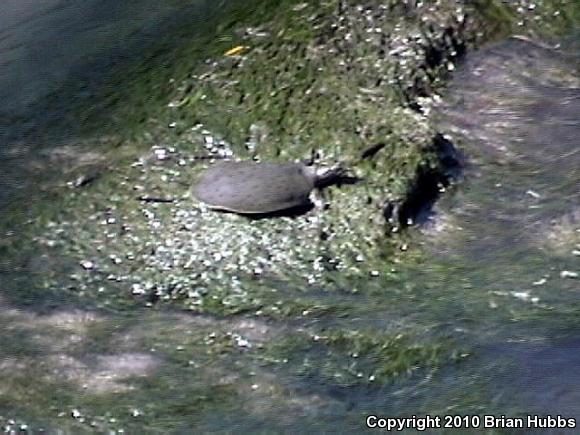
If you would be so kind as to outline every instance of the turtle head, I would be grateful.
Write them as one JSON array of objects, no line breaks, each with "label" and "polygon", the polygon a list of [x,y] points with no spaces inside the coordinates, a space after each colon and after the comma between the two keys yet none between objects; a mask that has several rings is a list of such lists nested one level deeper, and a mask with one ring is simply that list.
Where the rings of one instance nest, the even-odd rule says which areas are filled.
[{"label": "turtle head", "polygon": [[329,168],[322,168],[317,170],[312,168],[314,180],[314,184],[316,188],[324,188],[336,184],[351,184],[357,182],[359,178],[351,176],[348,170],[344,167],[342,163],[338,163]]}]

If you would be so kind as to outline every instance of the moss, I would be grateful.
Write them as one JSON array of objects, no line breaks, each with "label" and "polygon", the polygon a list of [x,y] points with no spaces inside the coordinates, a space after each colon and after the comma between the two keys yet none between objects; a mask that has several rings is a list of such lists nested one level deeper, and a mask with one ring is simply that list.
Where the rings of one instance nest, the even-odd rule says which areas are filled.
[{"label": "moss", "polygon": [[[127,119],[126,140],[115,154],[118,166],[82,190],[63,193],[50,207],[40,206],[31,235],[53,220],[60,234],[47,235],[70,259],[55,269],[73,276],[72,291],[110,306],[133,305],[126,295],[132,284],[152,283],[141,301],[178,301],[193,310],[223,315],[257,311],[277,312],[269,296],[271,289],[263,280],[270,277],[274,288],[285,282],[292,288],[309,288],[314,283],[330,290],[373,288],[365,282],[372,273],[392,269],[400,239],[391,239],[383,215],[386,203],[404,201],[426,169],[438,165],[431,143],[436,133],[428,117],[406,106],[445,78],[447,62],[455,62],[458,50],[478,27],[463,26],[455,15],[455,6],[441,4],[434,13],[423,10],[396,9],[368,24],[365,13],[378,5],[339,11],[333,2],[319,2],[294,9],[292,1],[273,9],[267,1],[250,14],[234,9],[220,27],[205,38],[169,52],[157,51],[160,73],[139,69],[152,59],[136,61],[134,77],[141,77],[126,89],[130,96],[110,116]],[[217,140],[222,138],[237,158],[289,159],[306,157],[314,150],[321,151],[323,163],[346,162],[363,181],[357,185],[328,190],[326,198],[331,207],[306,226],[297,221],[246,222],[231,216],[209,216],[201,212],[195,226],[216,237],[214,243],[201,243],[190,253],[199,260],[191,275],[173,270],[169,274],[153,262],[159,239],[180,230],[183,219],[175,217],[192,206],[181,200],[178,207],[138,204],[135,185],[151,196],[182,197],[204,166],[196,157],[213,155],[202,146],[206,135],[190,129],[201,122]],[[285,269],[267,258],[269,252],[249,251],[250,258],[266,257],[266,266],[256,263],[241,270],[225,273],[214,263],[216,245],[244,243],[248,235],[269,240],[272,246],[293,241],[294,247],[284,249],[293,267]],[[167,162],[148,161],[143,167],[129,167],[143,145],[153,142],[172,144],[177,150]],[[511,9],[493,3],[477,3],[473,8],[480,22],[508,23]],[[2,248],[8,256],[19,250],[23,259],[38,247],[11,239]],[[72,266],[88,259],[98,260],[99,271],[72,271]],[[369,160],[360,159],[366,148],[380,142],[388,145]],[[237,57],[222,56],[227,48],[241,44],[250,48]],[[288,302],[280,312],[292,316],[306,309]],[[385,51],[405,48],[409,57],[386,56]],[[403,42],[413,31],[424,35],[420,43]],[[57,289],[63,285],[58,279],[49,278],[43,287]],[[202,298],[191,305],[188,295],[202,292]],[[428,43],[437,53],[437,60],[429,60]],[[272,269],[259,278],[252,272],[256,269]],[[204,56],[212,60],[201,67],[193,67]],[[142,218],[141,213],[155,214],[155,223]],[[166,268],[176,258],[165,252]],[[147,122],[132,130],[132,119]],[[117,219],[117,224],[101,225],[102,220]],[[164,56],[171,56],[175,63],[169,68]],[[124,262],[111,264],[111,254]],[[414,74],[424,71],[418,85]],[[193,162],[179,168],[177,161]],[[253,32],[247,33],[243,29],[255,25]],[[151,231],[151,224],[159,225],[159,230]]]},{"label": "moss", "polygon": [[344,387],[351,387],[356,385],[385,384],[401,377],[406,377],[419,370],[434,370],[452,361],[463,359],[468,354],[458,351],[451,351],[452,347],[443,341],[439,342],[432,339],[428,342],[422,342],[405,333],[389,334],[371,330],[361,331],[355,330],[330,329],[314,333],[292,336],[265,349],[264,355],[257,356],[267,362],[282,363],[285,371],[289,370],[306,382],[313,382]]},{"label": "moss", "polygon": [[[141,430],[146,426],[151,433],[165,433],[169,430],[182,430],[193,427],[206,417],[206,412],[225,412],[235,400],[236,396],[235,391],[231,386],[210,384],[203,386],[194,387],[179,385],[174,382],[170,381],[168,377],[162,375],[154,379],[140,382],[139,388],[146,392],[149,397],[156,397],[155,401],[144,399],[137,400],[131,395],[111,397],[106,395],[86,401],[85,409],[90,409],[90,413],[86,417],[87,422],[93,421],[102,422],[99,426],[114,428],[122,428],[126,431]],[[114,409],[110,409],[113,401],[117,404]]]},{"label": "moss", "polygon": [[482,40],[498,40],[504,38],[510,34],[514,26],[517,18],[514,9],[502,2],[494,0],[477,0],[473,2],[475,12],[481,17],[482,26],[481,31],[484,32]]},{"label": "moss", "polygon": [[539,40],[553,39],[567,37],[574,31],[580,19],[580,8],[577,3],[564,0],[557,0],[533,2],[517,1],[508,3],[495,0],[477,0],[472,3],[475,14],[479,16],[479,21],[483,24],[480,29],[482,41],[499,40],[513,33],[529,35]]},{"label": "moss", "polygon": [[253,0],[242,5],[234,2],[221,2],[209,8],[203,21],[193,20],[184,21],[176,19],[177,25],[169,26],[167,34],[159,39],[140,57],[135,57],[132,61],[123,63],[112,70],[91,105],[87,107],[86,102],[72,108],[71,119],[81,120],[82,135],[100,134],[114,134],[123,139],[141,141],[144,130],[156,126],[160,121],[159,116],[167,103],[167,96],[174,88],[173,83],[178,83],[186,77],[205,59],[220,55],[240,41],[238,32],[241,22],[248,26],[258,25],[274,16],[286,17],[285,11],[299,1],[293,0],[276,1],[272,0],[261,1]]}]

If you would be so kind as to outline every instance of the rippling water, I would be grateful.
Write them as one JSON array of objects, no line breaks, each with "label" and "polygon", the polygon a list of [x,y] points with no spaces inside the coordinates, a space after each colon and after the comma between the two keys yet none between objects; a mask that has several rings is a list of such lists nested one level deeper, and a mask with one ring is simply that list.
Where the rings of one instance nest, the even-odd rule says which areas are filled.
[{"label": "rippling water", "polygon": [[[74,80],[84,80],[88,86],[114,64],[139,53],[154,39],[163,34],[163,26],[168,26],[177,13],[189,12],[192,19],[198,18],[190,13],[192,5],[202,9],[202,1],[192,2],[186,6],[186,2],[170,1],[160,2],[149,0],[134,0],[121,2],[114,0],[88,0],[81,2],[73,2],[66,0],[4,0],[0,17],[0,117],[16,117],[28,115],[42,98],[53,92],[66,92],[67,87],[79,86]],[[76,98],[71,94],[62,98]]]},{"label": "rippling water", "polygon": [[450,270],[458,270],[458,276],[439,277],[446,288],[457,286],[456,298],[461,301],[458,309],[453,315],[467,341],[480,345],[478,373],[469,373],[468,378],[487,378],[486,385],[502,409],[529,413],[560,414],[580,419],[577,401],[578,381],[573,373],[580,354],[577,338],[579,323],[574,320],[580,288],[580,281],[574,278],[580,270],[580,133],[580,79],[576,53],[564,53],[526,41],[511,39],[471,56],[451,84],[447,103],[441,112],[442,126],[458,140],[469,161],[467,179],[455,194],[448,197],[440,204],[442,231],[439,235],[432,234],[428,249],[435,253],[442,253]]},{"label": "rippling water", "polygon": [[[201,22],[224,3],[199,0],[185,2],[174,0],[161,2],[150,0],[117,1],[113,0],[90,0],[79,2],[64,0],[5,0],[0,15],[0,211],[12,201],[21,200],[47,181],[55,163],[47,157],[51,150],[64,145],[74,145],[62,151],[73,155],[79,124],[73,120],[63,121],[72,106],[91,105],[93,99],[99,99],[112,71],[136,56],[141,56],[157,41],[162,40],[168,32],[187,20],[191,22]],[[56,134],[56,124],[60,131]]]}]

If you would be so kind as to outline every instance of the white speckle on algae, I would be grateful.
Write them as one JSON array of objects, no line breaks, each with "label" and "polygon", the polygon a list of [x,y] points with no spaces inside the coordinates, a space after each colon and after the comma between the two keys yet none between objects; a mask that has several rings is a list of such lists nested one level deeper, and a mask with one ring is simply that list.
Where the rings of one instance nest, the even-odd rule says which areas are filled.
[{"label": "white speckle on algae", "polygon": [[568,278],[575,279],[579,277],[580,276],[579,273],[572,271],[564,270],[560,272],[560,276],[563,278]]},{"label": "white speckle on algae", "polygon": [[80,262],[81,267],[86,270],[91,270],[94,268],[94,264],[92,261],[86,260],[84,260]]}]

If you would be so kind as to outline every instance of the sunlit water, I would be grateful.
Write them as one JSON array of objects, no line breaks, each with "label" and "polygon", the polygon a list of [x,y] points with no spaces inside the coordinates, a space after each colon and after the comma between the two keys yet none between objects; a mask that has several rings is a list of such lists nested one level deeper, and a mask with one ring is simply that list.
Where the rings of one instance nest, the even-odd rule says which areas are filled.
[{"label": "sunlit water", "polygon": [[[518,413],[559,414],[580,419],[577,367],[580,360],[579,323],[573,317],[580,286],[572,274],[580,272],[580,147],[580,82],[573,58],[523,41],[509,40],[470,56],[451,84],[438,115],[441,130],[449,134],[466,157],[465,179],[438,202],[432,222],[412,231],[412,239],[423,251],[422,265],[415,270],[404,270],[406,303],[391,311],[369,311],[367,316],[335,320],[355,328],[415,323],[425,328],[425,336],[448,336],[462,345],[471,356],[436,373],[422,373],[391,385],[339,388],[316,379],[302,379],[284,366],[271,369],[241,352],[222,355],[187,354],[188,344],[226,335],[233,330],[257,344],[282,337],[289,326],[255,319],[212,319],[168,311],[98,312],[86,307],[69,307],[64,296],[51,302],[57,309],[15,308],[0,294],[1,345],[8,357],[0,360],[0,380],[21,376],[45,382],[72,385],[104,397],[91,408],[80,406],[80,396],[70,396],[54,410],[54,421],[39,419],[35,410],[45,401],[46,390],[29,387],[20,394],[29,394],[30,412],[12,409],[9,403],[0,402],[0,417],[39,427],[67,427],[72,422],[108,430],[146,425],[152,430],[186,430],[195,421],[204,430],[349,430],[363,427],[365,413],[394,416],[422,413],[441,415],[461,412],[514,415]],[[31,14],[21,1],[8,20],[8,34],[4,34],[1,101],[18,100],[16,107],[0,107],[5,119],[8,112],[26,118],[37,101],[63,84],[68,73],[78,67],[95,34],[69,18],[81,12],[69,2],[56,2],[51,8]],[[72,26],[67,29],[77,36],[70,56],[63,45],[55,47],[54,57],[42,44],[20,39],[22,46],[5,42],[33,24],[46,24],[57,35],[59,17]],[[234,385],[241,402],[229,412],[198,409],[192,390],[204,397],[215,393],[221,384]],[[105,2],[94,2],[87,10],[102,8],[95,21],[110,31],[118,16],[133,16],[127,10],[114,15]],[[2,184],[21,186],[17,170],[3,172]],[[20,62],[26,47],[36,47],[39,57]],[[12,147],[13,158],[23,163],[29,150]],[[50,274],[50,266],[34,264],[34,270]],[[144,10],[152,4],[143,0],[142,20],[152,19]],[[352,304],[367,308],[368,301],[350,298]],[[183,348],[183,358],[173,355],[176,344]],[[155,413],[157,409],[167,410],[171,421]],[[129,28],[121,25],[119,32],[126,35]],[[16,288],[5,280],[3,289]],[[322,297],[351,297],[333,294]]]}]

